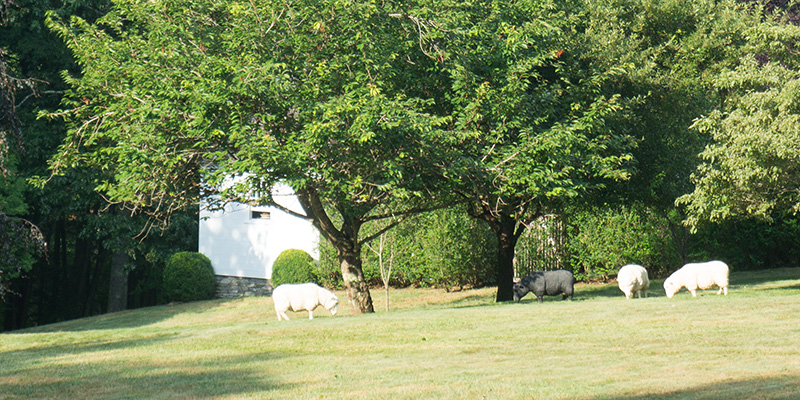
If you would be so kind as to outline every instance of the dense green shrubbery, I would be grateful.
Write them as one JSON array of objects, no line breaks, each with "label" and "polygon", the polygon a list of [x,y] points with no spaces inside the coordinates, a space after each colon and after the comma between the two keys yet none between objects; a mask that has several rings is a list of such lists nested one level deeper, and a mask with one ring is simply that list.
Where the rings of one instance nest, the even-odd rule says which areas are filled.
[{"label": "dense green shrubbery", "polygon": [[615,276],[619,268],[626,264],[639,264],[647,268],[652,277],[664,275],[668,271],[675,270],[680,264],[680,257],[675,248],[666,220],[644,207],[633,206],[610,209],[593,208],[578,212],[570,216],[568,250],[571,255],[570,262],[573,271],[578,279],[586,280],[605,279]]},{"label": "dense green shrubbery", "polygon": [[716,224],[707,224],[699,227],[698,232],[692,236],[690,244],[689,261],[705,261],[717,259],[724,261],[734,270],[753,270],[782,267],[797,267],[800,263],[800,249],[797,245],[800,241],[800,218],[786,218],[773,222],[753,219],[747,220],[731,220]]},{"label": "dense green shrubbery", "polygon": [[[337,253],[334,247],[324,237],[320,237],[319,244],[319,249],[320,257],[316,274],[319,284],[327,288],[342,289],[343,287],[343,281],[340,266],[338,260]],[[365,269],[365,275],[369,275]]]},{"label": "dense green shrubbery", "polygon": [[164,294],[168,301],[187,301],[206,300],[214,297],[216,286],[216,279],[211,262],[204,254],[193,252],[179,252],[169,258],[164,269],[163,278]]},{"label": "dense green shrubbery", "polygon": [[276,287],[281,284],[288,283],[304,283],[309,282],[320,283],[316,271],[316,263],[312,256],[303,250],[295,249],[289,249],[282,252],[275,260],[272,267],[272,276],[271,281],[273,286]]},{"label": "dense green shrubbery", "polygon": [[495,271],[496,239],[484,222],[468,216],[459,208],[450,208],[421,215],[415,218],[400,231],[409,241],[408,246],[397,264],[397,284],[404,286],[415,285],[415,286],[448,287],[469,285],[480,286],[495,283]]},{"label": "dense green shrubbery", "polygon": [[[522,275],[531,270],[562,268],[571,269],[579,280],[600,280],[614,277],[621,266],[630,263],[640,264],[646,267],[652,278],[663,277],[680,267],[682,263],[666,218],[641,205],[610,208],[590,208],[569,213],[566,232],[553,232],[561,222],[555,221],[541,222],[549,226],[543,233],[526,233],[517,245],[517,267]],[[389,243],[384,250],[384,262],[387,263],[393,245],[394,256],[390,286],[452,287],[462,285],[489,285],[494,283],[495,239],[486,226],[457,209],[448,209],[417,216],[390,231]],[[800,265],[800,252],[794,244],[800,242],[800,219],[785,219],[775,223],[759,221],[731,221],[718,225],[701,227],[698,232],[690,237],[689,263],[719,259],[728,263],[732,269],[756,269]],[[323,239],[320,244],[321,259],[317,277],[326,287],[342,288],[342,278],[335,250]],[[363,253],[365,277],[370,284],[377,286],[382,283],[376,255],[365,247]]]},{"label": "dense green shrubbery", "polygon": [[[388,263],[393,251],[394,255],[390,285],[396,287],[420,286],[425,287],[483,286],[493,284],[495,280],[494,263],[496,243],[493,235],[484,223],[468,216],[459,208],[452,208],[427,213],[413,217],[388,232],[389,237],[384,249],[384,263]],[[342,287],[340,268],[335,251],[323,238],[320,242],[321,261],[318,275],[326,287]],[[377,255],[365,247],[362,255],[364,262],[363,268],[366,280],[371,284],[377,286],[382,284]]]}]

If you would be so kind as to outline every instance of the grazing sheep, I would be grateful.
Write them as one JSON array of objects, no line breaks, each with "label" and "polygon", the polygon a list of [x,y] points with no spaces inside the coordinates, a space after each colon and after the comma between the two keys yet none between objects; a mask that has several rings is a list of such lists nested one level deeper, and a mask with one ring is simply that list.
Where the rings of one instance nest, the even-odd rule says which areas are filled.
[{"label": "grazing sheep", "polygon": [[290,309],[293,311],[299,311],[304,310],[308,311],[309,319],[313,319],[313,311],[317,306],[321,306],[330,311],[332,315],[336,315],[338,308],[338,298],[334,293],[313,283],[304,283],[302,284],[284,284],[280,285],[273,290],[272,296],[276,313],[279,321],[282,319],[290,320],[285,312]]},{"label": "grazing sheep", "polygon": [[643,293],[646,298],[650,282],[646,269],[640,265],[632,264],[623,266],[619,271],[617,278],[619,288],[625,295],[627,299],[631,299],[635,293],[640,299]]},{"label": "grazing sheep", "polygon": [[543,295],[554,296],[562,294],[562,300],[568,298],[572,301],[574,290],[574,285],[575,279],[571,271],[564,270],[535,272],[521,279],[520,282],[514,284],[513,288],[514,294],[514,301],[518,301],[530,291],[537,297],[539,303],[543,303]]},{"label": "grazing sheep", "polygon": [[689,263],[673,273],[670,277],[665,280],[664,287],[667,297],[672,298],[682,287],[686,287],[691,293],[693,297],[696,297],[696,289],[708,289],[715,285],[719,287],[718,294],[723,293],[727,296],[727,291],[729,280],[729,268],[723,261],[711,261],[703,263]]}]

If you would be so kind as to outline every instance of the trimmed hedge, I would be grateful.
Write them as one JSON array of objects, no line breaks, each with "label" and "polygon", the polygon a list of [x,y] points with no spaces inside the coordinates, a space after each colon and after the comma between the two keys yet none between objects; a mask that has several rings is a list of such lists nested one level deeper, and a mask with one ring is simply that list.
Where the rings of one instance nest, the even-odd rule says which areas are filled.
[{"label": "trimmed hedge", "polygon": [[311,282],[319,284],[316,272],[316,263],[312,256],[302,250],[296,249],[289,249],[282,252],[275,260],[272,267],[272,276],[271,280],[273,287],[286,283],[302,283]]},{"label": "trimmed hedge", "polygon": [[165,296],[168,301],[192,301],[212,299],[215,295],[216,285],[216,279],[211,262],[204,254],[193,252],[179,252],[169,258],[164,269],[163,278],[163,287]]}]

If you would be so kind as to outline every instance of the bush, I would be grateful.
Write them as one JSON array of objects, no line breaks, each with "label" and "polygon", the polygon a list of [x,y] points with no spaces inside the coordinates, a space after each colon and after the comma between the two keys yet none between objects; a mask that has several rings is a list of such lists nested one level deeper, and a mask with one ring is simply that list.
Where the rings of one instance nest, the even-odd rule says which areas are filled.
[{"label": "bush", "polygon": [[[390,230],[383,261],[388,263],[387,259],[394,250],[394,255],[390,285],[394,287],[433,287],[448,288],[465,285],[476,286],[492,285],[495,281],[494,261],[496,245],[494,236],[485,223],[467,215],[462,208],[455,207],[422,214],[410,218]],[[342,288],[342,276],[335,249],[323,237],[320,241],[320,265],[318,277],[324,281],[324,286]],[[362,253],[364,275],[369,285],[382,286],[379,264],[375,254],[364,245]],[[369,226],[364,229],[378,230],[380,226]]]},{"label": "bush", "polygon": [[288,283],[302,283],[311,282],[319,284],[320,283],[316,273],[316,263],[312,256],[302,250],[296,249],[289,249],[282,252],[275,260],[272,267],[272,285],[276,287],[281,284]]},{"label": "bush", "polygon": [[398,263],[397,279],[416,286],[425,286],[445,288],[468,285],[477,287],[495,283],[495,273],[496,239],[484,221],[468,216],[462,208],[454,207],[421,214],[415,218],[400,231],[411,242]]},{"label": "bush", "polygon": [[639,264],[647,268],[652,278],[662,275],[680,265],[680,258],[669,231],[666,220],[645,207],[622,207],[615,209],[606,209],[596,208],[576,213],[572,216],[569,226],[569,247],[572,269],[578,279],[584,280],[607,279],[616,275],[619,268],[626,264]]},{"label": "bush", "polygon": [[690,261],[722,260],[726,262],[732,270],[755,270],[782,267],[797,267],[800,263],[800,248],[796,245],[800,240],[800,218],[794,217],[786,217],[772,222],[755,219],[739,220],[733,219],[714,224],[709,223],[698,227],[697,233],[692,236],[689,257]]},{"label": "bush", "polygon": [[[323,237],[320,237],[319,244],[320,259],[316,275],[320,285],[327,288],[339,289],[343,289],[344,287],[340,265],[338,259],[337,251],[329,241]],[[370,278],[365,270],[365,278],[369,281]]]},{"label": "bush", "polygon": [[164,269],[163,280],[164,293],[168,301],[187,301],[206,300],[215,297],[216,279],[211,262],[205,255],[194,252],[179,252],[169,258]]}]

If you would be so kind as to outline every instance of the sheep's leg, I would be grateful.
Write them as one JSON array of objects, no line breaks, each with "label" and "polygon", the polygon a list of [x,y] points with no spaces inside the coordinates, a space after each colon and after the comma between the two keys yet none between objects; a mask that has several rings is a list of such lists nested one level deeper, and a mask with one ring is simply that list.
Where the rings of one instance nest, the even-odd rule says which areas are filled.
[{"label": "sheep's leg", "polygon": [[288,321],[289,320],[290,320],[288,316],[285,311],[278,313],[278,318],[280,322],[281,318],[282,318]]},{"label": "sheep's leg", "polygon": [[537,296],[538,301],[539,303],[543,303],[543,296]]},{"label": "sheep's leg", "polygon": [[639,293],[643,292],[644,293],[644,297],[647,298],[647,290],[645,289],[643,290]]},{"label": "sheep's leg", "polygon": [[313,311],[311,310],[308,311],[309,315],[309,319],[313,319]]},{"label": "sheep's leg", "polygon": [[718,290],[717,295],[722,294],[727,295],[727,287],[720,287],[719,292]]},{"label": "sheep's leg", "polygon": [[691,295],[694,297],[696,297],[696,290],[690,290]]}]

